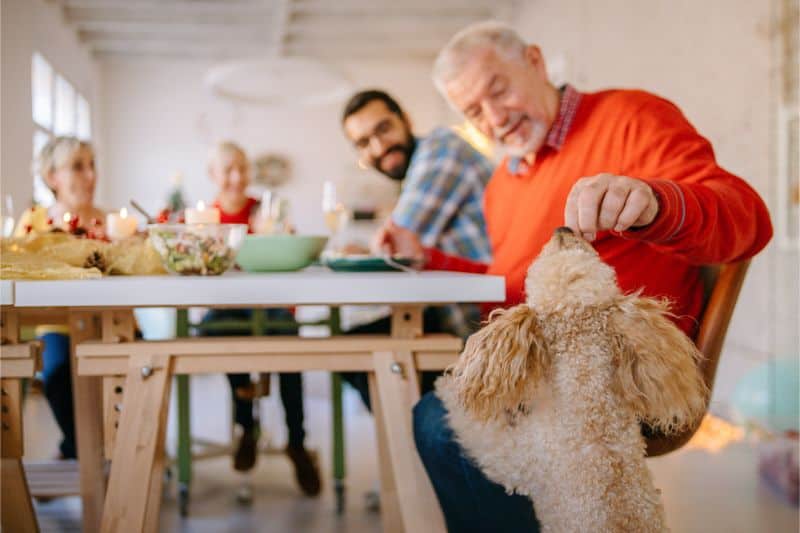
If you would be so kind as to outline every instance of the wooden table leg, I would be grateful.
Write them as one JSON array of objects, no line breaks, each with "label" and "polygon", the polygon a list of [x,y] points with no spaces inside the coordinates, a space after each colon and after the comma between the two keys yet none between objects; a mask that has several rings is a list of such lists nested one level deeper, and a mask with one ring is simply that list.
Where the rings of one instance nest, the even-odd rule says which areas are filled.
[{"label": "wooden table leg", "polygon": [[[370,380],[374,380],[378,394],[372,393],[373,402],[378,399],[373,409],[375,413],[379,447],[384,438],[383,447],[389,458],[391,474],[396,490],[396,504],[399,511],[402,531],[409,532],[423,531],[428,532],[445,531],[444,520],[431,484],[417,453],[413,437],[412,409],[420,397],[420,386],[413,353],[402,352],[377,352],[373,354],[374,374],[370,374]],[[393,309],[392,322],[392,336],[399,338],[413,338],[422,335],[422,306],[398,306]]]},{"label": "wooden table leg", "polygon": [[39,530],[21,460],[20,458],[4,458],[2,460],[2,483],[0,493],[2,500],[2,519],[0,523],[3,531],[24,533],[33,532],[38,532]]},{"label": "wooden table leg", "polygon": [[394,477],[402,522],[405,531],[409,533],[419,531],[432,532],[445,531],[444,521],[435,495],[426,472],[418,456],[413,437],[412,418],[412,409],[421,396],[414,359],[410,352],[376,352],[373,356],[377,386],[382,414],[381,421],[386,437]]},{"label": "wooden table leg", "polygon": [[[105,458],[109,459],[113,458],[113,452],[119,420],[120,412],[124,396],[125,376],[109,376],[102,378],[103,410],[103,430]],[[102,312],[101,319],[101,338],[104,343],[110,343],[131,342],[135,340],[135,322],[132,310],[125,309],[123,310],[107,310]]]},{"label": "wooden table leg", "polygon": [[99,531],[101,522],[106,487],[103,448],[103,413],[102,378],[91,376],[78,376],[77,371],[78,364],[75,355],[75,345],[86,340],[101,338],[100,317],[96,312],[76,310],[70,310],[69,315],[69,324],[71,348],[71,370],[73,382],[73,396],[76,440],[79,465],[83,520],[83,531]]},{"label": "wooden table leg", "polygon": [[0,523],[2,530],[12,532],[38,532],[39,530],[21,460],[23,450],[22,435],[21,402],[21,384],[19,379],[2,379],[2,386],[0,392],[2,399],[2,465],[0,473]]},{"label": "wooden table leg", "polygon": [[[0,444],[2,451],[2,463],[0,469],[0,529],[6,531],[39,532],[38,525],[21,459],[24,452],[22,409],[22,384],[17,376],[8,376],[0,381],[0,422],[2,426]],[[14,309],[4,309],[0,315],[0,343],[19,344],[19,315]]]},{"label": "wooden table leg", "polygon": [[383,411],[375,373],[371,371],[368,375],[369,390],[376,430],[376,437],[378,452],[380,482],[381,488],[381,517],[384,532],[389,533],[403,532],[403,525],[400,513],[397,489],[395,482],[386,432]]},{"label": "wooden table leg", "polygon": [[101,531],[108,533],[122,531],[137,532],[157,530],[157,518],[161,492],[161,477],[163,473],[163,458],[164,436],[172,371],[172,358],[167,355],[132,355],[125,385],[125,392],[113,459]]}]

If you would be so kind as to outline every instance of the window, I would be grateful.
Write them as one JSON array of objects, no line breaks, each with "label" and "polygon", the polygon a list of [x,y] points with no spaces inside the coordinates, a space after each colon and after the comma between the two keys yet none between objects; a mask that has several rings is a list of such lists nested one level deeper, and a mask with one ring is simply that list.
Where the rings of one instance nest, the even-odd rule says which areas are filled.
[{"label": "window", "polygon": [[32,88],[33,120],[39,126],[49,130],[52,126],[52,98],[53,70],[49,63],[38,53],[34,53],[32,63]]},{"label": "window", "polygon": [[74,134],[76,129],[76,92],[72,85],[65,79],[59,75],[56,75],[55,84],[55,99],[53,133],[56,135],[67,135]]},{"label": "window", "polygon": [[[55,199],[54,195],[36,168],[34,167],[33,193],[34,203],[48,207],[54,203]],[[42,130],[35,129],[33,139],[33,162],[37,160],[39,154],[51,136]]]},{"label": "window", "polygon": [[[64,76],[57,72],[42,54],[35,52],[32,57],[31,69],[32,81],[32,116],[34,124],[34,132],[32,141],[33,161],[36,161],[41,150],[52,136],[68,135],[87,140],[91,138],[91,112],[89,103]],[[33,180],[33,197],[35,203],[48,207],[55,202],[54,195],[38,172],[34,171]]]},{"label": "window", "polygon": [[82,95],[78,94],[77,96],[76,119],[76,135],[82,139],[87,139],[91,138],[91,128],[89,103]]}]

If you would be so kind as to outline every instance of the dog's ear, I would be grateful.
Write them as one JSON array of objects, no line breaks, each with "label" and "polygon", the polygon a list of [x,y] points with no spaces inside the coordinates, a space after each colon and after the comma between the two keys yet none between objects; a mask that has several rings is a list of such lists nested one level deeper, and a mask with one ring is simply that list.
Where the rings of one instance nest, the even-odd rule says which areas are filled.
[{"label": "dog's ear", "polygon": [[691,427],[704,414],[707,407],[708,391],[700,370],[702,356],[694,344],[669,318],[669,302],[629,295],[621,297],[611,321],[616,343],[616,368],[615,385],[627,404],[631,405],[641,420],[665,434],[675,433]]},{"label": "dog's ear", "polygon": [[488,324],[468,339],[464,350],[456,363],[447,370],[454,378],[458,398],[467,411],[480,420],[488,420],[502,415],[508,411],[514,412],[522,406],[545,371],[548,361],[536,314],[525,303],[506,310],[496,310],[490,316]]}]

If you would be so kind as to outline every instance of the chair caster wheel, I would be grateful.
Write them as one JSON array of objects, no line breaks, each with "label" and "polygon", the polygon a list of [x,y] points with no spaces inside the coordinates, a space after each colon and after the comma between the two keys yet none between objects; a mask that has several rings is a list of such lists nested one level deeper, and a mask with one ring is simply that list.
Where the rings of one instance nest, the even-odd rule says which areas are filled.
[{"label": "chair caster wheel", "polygon": [[182,517],[188,516],[189,498],[190,500],[189,491],[189,487],[185,484],[181,484],[178,489],[178,500],[179,512]]}]

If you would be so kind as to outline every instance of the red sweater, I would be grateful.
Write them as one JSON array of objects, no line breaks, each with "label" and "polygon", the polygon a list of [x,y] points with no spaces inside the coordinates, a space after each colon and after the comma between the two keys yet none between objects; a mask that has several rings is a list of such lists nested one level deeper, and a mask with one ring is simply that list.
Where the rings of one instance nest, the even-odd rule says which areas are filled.
[{"label": "red sweater", "polygon": [[255,208],[257,208],[259,204],[258,200],[251,197],[248,197],[244,205],[238,212],[230,213],[223,210],[218,200],[215,200],[212,206],[217,207],[220,211],[220,223],[227,224],[248,224],[248,232],[252,234],[252,227],[249,226],[251,217]]},{"label": "red sweater", "polygon": [[680,328],[693,337],[702,304],[703,287],[699,272],[699,265],[726,263],[748,258],[759,252],[773,236],[770,218],[764,202],[746,182],[718,166],[710,143],[700,135],[673,103],[642,91],[612,90],[583,95],[563,145],[557,150],[546,146],[540,150],[534,163],[520,175],[511,174],[505,161],[499,165],[487,187],[484,201],[487,227],[494,255],[491,265],[479,265],[431,251],[428,268],[485,272],[506,277],[506,307],[524,301],[524,281],[527,269],[557,227],[564,225],[563,213],[567,196],[577,179],[607,173],[643,179],[653,188],[661,204],[655,221],[647,227],[622,233],[600,232],[593,244],[604,261],[615,268],[620,287],[627,293],[642,288],[645,295],[672,299]]}]

